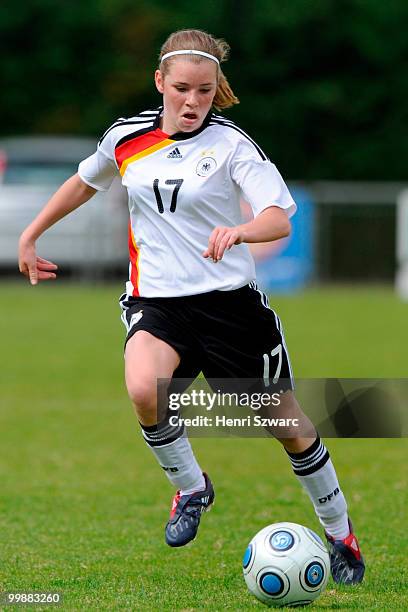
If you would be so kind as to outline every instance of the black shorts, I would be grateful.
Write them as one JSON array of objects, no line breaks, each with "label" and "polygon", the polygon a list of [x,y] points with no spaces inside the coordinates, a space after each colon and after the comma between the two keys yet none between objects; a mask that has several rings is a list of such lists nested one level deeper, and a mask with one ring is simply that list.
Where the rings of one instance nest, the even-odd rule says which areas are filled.
[{"label": "black shorts", "polygon": [[267,297],[253,282],[239,289],[228,291],[215,291],[191,296],[146,298],[129,296],[124,293],[121,297],[122,319],[127,329],[126,343],[138,330],[145,330],[173,347],[180,356],[180,363],[174,374],[174,378],[193,379],[202,371],[206,379],[251,379],[259,381],[266,387],[272,386],[283,391],[293,387],[291,366],[279,317],[269,306]]}]

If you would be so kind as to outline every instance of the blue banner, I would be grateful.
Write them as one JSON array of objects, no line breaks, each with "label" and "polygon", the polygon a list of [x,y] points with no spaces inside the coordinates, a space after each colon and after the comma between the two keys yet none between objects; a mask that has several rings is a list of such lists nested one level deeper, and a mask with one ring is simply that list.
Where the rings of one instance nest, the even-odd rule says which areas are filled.
[{"label": "blue banner", "polygon": [[291,193],[298,206],[297,212],[291,219],[292,231],[289,237],[274,242],[251,245],[251,251],[256,262],[257,280],[259,287],[266,292],[292,292],[302,289],[313,278],[315,271],[315,206],[307,192],[300,188],[292,188]]}]

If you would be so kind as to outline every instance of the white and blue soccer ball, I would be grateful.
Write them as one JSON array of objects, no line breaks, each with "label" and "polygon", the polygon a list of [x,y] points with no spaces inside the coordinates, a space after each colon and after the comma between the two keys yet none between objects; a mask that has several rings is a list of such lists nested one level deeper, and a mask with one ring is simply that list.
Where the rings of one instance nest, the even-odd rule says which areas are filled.
[{"label": "white and blue soccer ball", "polygon": [[310,529],[299,524],[288,522],[282,522],[269,525],[257,533],[250,542],[243,557],[243,570],[246,583],[251,593],[261,601],[268,605],[277,607],[284,606],[307,605],[321,595],[325,588],[330,574],[330,566],[329,555],[325,546],[319,536]]}]

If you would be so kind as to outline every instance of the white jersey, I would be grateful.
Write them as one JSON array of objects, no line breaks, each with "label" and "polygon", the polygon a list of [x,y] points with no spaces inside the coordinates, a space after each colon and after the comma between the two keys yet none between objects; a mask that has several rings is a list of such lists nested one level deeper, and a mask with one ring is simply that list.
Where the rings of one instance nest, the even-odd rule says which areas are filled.
[{"label": "white jersey", "polygon": [[217,290],[232,290],[242,287],[255,279],[255,266],[247,244],[236,245],[216,264],[202,255],[208,245],[209,236],[216,226],[235,226],[242,223],[240,199],[248,201],[255,216],[272,204],[281,208],[290,216],[296,211],[296,206],[279,172],[254,141],[233,122],[210,111],[199,130],[168,135],[159,128],[161,107],[127,119],[120,119],[107,130],[99,143],[95,153],[80,163],[78,172],[83,182],[100,191],[107,191],[118,171],[128,192],[130,217],[129,230],[130,276],[126,287],[128,295],[150,297],[167,297],[197,294]]}]

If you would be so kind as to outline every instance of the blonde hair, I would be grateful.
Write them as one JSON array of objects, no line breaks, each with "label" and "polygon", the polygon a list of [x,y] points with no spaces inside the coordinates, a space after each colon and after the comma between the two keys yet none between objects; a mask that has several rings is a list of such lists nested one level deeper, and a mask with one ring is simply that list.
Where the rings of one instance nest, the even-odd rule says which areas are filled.
[{"label": "blonde hair", "polygon": [[[191,50],[202,51],[214,56],[221,62],[227,61],[230,48],[227,42],[222,39],[217,39],[204,31],[191,29],[178,31],[171,34],[162,46],[159,57],[159,68],[164,78],[169,71],[169,67],[176,57],[167,58],[162,63],[162,57],[167,53],[180,50]],[[213,106],[219,111],[233,106],[240,102],[233,92],[227,80],[220,67],[217,64],[217,90],[213,102]],[[197,55],[185,55],[188,60],[198,64],[202,62],[204,58]]]}]

